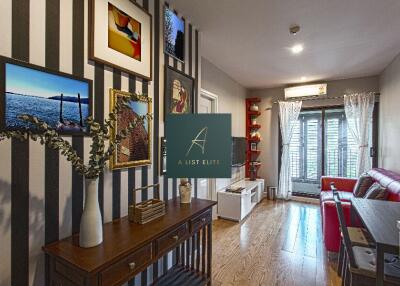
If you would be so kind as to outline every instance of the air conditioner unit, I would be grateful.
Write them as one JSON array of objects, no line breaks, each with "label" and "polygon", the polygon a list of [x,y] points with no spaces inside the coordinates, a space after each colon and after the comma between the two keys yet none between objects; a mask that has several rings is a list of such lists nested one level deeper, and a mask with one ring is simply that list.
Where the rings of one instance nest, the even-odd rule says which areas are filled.
[{"label": "air conditioner unit", "polygon": [[285,99],[296,98],[313,96],[317,96],[326,95],[327,93],[327,84],[314,84],[310,85],[305,85],[286,88],[284,90],[285,95]]}]

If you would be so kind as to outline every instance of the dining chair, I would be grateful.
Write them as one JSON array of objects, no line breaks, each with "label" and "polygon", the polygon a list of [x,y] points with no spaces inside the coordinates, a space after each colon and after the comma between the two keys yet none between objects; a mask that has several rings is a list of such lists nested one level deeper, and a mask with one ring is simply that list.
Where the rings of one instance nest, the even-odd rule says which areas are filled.
[{"label": "dining chair", "polygon": [[[364,228],[358,227],[347,227],[348,232],[351,243],[352,246],[375,247],[375,245],[372,239],[369,234]],[[341,232],[341,237],[339,250],[339,254],[337,268],[337,273],[339,277],[341,277],[343,273],[344,269],[345,251],[343,243],[343,236]],[[340,198],[339,194],[334,184],[332,182],[330,186],[334,197],[336,194],[340,200]]]},{"label": "dining chair", "polygon": [[[376,284],[376,251],[374,248],[359,246],[352,246],[345,220],[341,203],[337,191],[334,195],[334,199],[338,215],[340,228],[341,228],[343,243],[345,251],[344,256],[344,272],[342,275],[342,285],[349,286],[347,285],[356,286],[372,286]],[[385,254],[385,258],[384,269],[385,273],[384,280],[384,284],[389,286],[400,285],[400,263],[398,255]]]}]

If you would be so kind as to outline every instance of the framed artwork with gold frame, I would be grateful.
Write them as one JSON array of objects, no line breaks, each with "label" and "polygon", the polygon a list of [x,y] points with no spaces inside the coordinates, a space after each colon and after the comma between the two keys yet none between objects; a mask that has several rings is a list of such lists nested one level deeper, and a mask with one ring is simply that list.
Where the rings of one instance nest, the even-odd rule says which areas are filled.
[{"label": "framed artwork with gold frame", "polygon": [[[117,147],[110,161],[110,169],[120,169],[141,166],[151,164],[151,119],[147,119],[141,126],[137,126]],[[151,113],[152,99],[148,97],[137,95],[137,101],[130,101],[130,108],[125,109],[118,115],[113,127],[111,140],[115,140],[116,134],[127,127],[129,123],[139,116],[142,116]],[[119,99],[123,97],[131,97],[131,93],[114,89],[110,89],[110,110],[113,110]]]}]

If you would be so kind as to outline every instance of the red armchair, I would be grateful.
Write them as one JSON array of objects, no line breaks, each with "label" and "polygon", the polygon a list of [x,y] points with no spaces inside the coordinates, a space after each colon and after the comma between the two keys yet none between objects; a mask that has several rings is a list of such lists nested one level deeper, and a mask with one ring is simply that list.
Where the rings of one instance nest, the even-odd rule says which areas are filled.
[{"label": "red armchair", "polygon": [[341,199],[344,213],[347,225],[350,225],[350,213],[351,205],[350,205],[353,189],[357,181],[356,179],[328,177],[321,177],[321,190],[320,201],[322,220],[322,228],[325,247],[328,251],[335,252],[339,252],[340,237],[339,223],[335,203],[333,199],[333,194],[330,187],[331,183],[334,183],[340,195],[339,196]]},{"label": "red armchair", "polygon": [[[353,196],[353,189],[357,181],[357,179],[327,177],[321,177],[321,189],[320,202],[322,221],[322,227],[324,243],[327,250],[333,252],[339,252],[340,237],[339,224],[332,192],[330,186],[333,182],[339,193],[341,199],[347,226],[361,226],[360,222],[356,220],[355,225],[351,225],[350,219],[351,199]],[[368,174],[373,177],[374,181],[379,182],[389,192],[388,196],[388,200],[393,201],[400,201],[400,175],[384,169],[377,168],[369,171]]]}]

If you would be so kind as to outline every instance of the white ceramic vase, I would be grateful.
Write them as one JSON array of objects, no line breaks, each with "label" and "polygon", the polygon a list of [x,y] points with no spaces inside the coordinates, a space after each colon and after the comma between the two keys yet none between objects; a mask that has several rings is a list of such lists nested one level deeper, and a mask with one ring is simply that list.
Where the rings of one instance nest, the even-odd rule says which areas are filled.
[{"label": "white ceramic vase", "polygon": [[94,179],[85,178],[85,199],[84,208],[81,219],[80,226],[80,232],[79,241],[80,247],[88,248],[96,246],[102,243],[103,239],[103,230],[102,219],[98,199],[98,178]]},{"label": "white ceramic vase", "polygon": [[190,204],[191,202],[191,185],[189,184],[185,185],[181,185],[179,186],[180,198],[180,202],[184,204]]},{"label": "white ceramic vase", "polygon": [[252,104],[250,107],[250,111],[258,111],[258,106],[256,104]]}]

